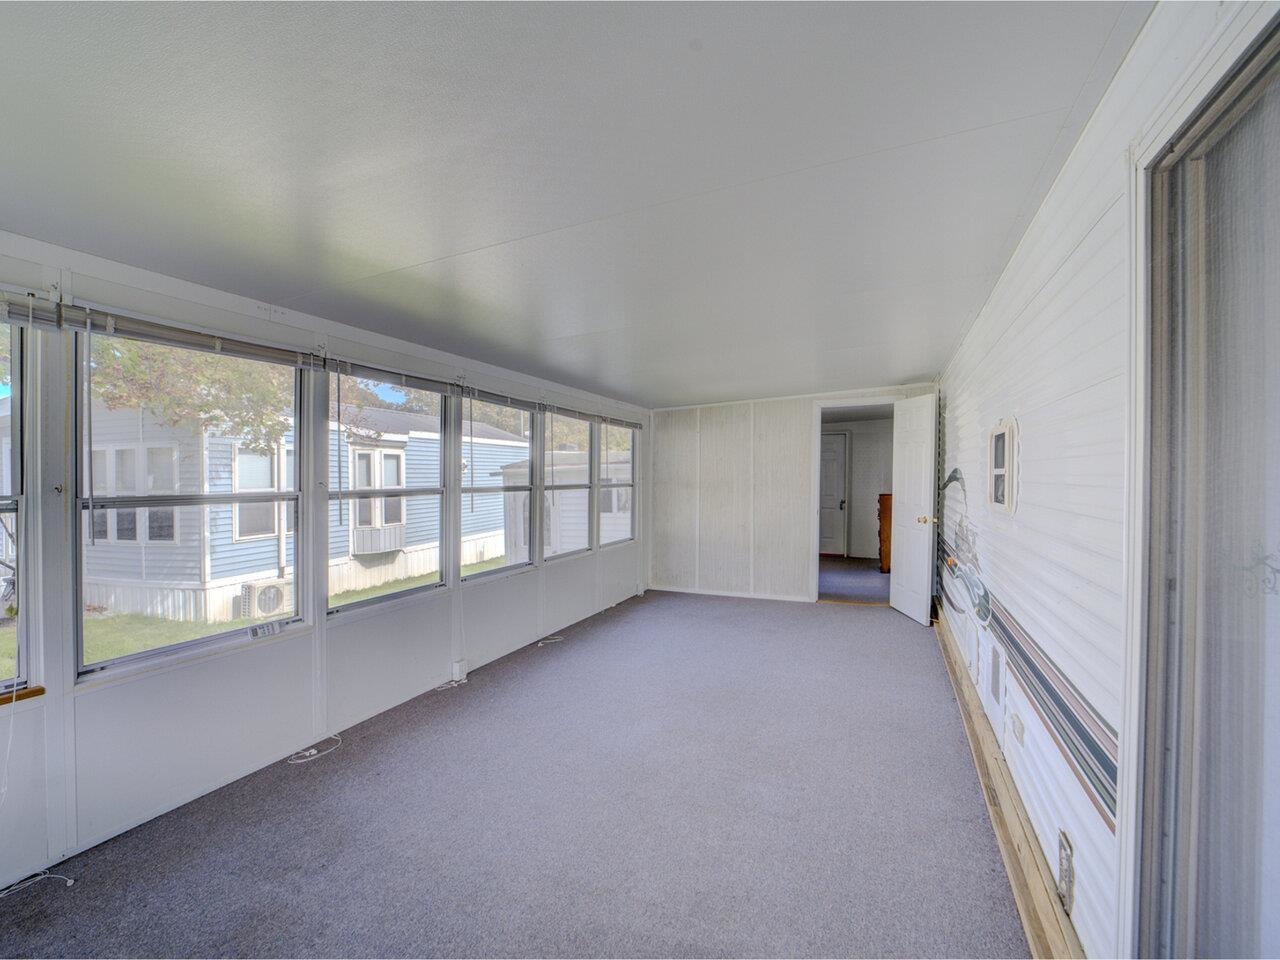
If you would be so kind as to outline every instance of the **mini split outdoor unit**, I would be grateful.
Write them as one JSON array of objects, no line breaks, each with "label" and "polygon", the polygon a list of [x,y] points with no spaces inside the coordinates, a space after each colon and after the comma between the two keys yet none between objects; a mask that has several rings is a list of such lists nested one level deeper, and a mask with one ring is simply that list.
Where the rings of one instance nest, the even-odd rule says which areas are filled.
[{"label": "mini split outdoor unit", "polygon": [[282,579],[244,583],[237,601],[236,619],[241,619],[266,617],[291,611],[293,607],[293,582]]}]

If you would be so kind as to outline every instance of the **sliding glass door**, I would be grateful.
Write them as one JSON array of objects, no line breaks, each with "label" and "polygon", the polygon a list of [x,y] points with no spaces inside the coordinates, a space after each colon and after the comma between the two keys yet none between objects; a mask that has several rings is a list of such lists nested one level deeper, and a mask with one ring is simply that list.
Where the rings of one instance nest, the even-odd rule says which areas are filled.
[{"label": "sliding glass door", "polygon": [[1177,142],[1153,179],[1152,477],[1149,606],[1148,728],[1144,820],[1142,953],[1169,956],[1280,956],[1280,537],[1280,63],[1275,35]]}]

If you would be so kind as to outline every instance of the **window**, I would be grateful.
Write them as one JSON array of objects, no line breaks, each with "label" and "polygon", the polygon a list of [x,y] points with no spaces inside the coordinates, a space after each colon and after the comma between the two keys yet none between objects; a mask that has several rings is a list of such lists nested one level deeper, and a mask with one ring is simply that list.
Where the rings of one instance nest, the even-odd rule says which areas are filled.
[{"label": "window", "polygon": [[[442,583],[441,531],[444,490],[442,463],[444,399],[439,392],[402,383],[346,373],[329,374],[329,532],[328,603],[329,611]],[[385,496],[386,490],[397,490],[397,496]]]},{"label": "window", "polygon": [[19,534],[20,497],[22,490],[22,410],[20,382],[22,331],[6,322],[0,322],[0,456],[0,592],[0,690],[12,689],[27,682],[25,627],[20,601],[22,577],[25,573]]},{"label": "window", "polygon": [[[148,466],[147,480],[149,489],[158,485],[151,493],[176,493],[175,448],[168,446],[125,446],[111,445],[91,451],[91,470],[95,501],[102,498],[136,497],[139,492],[138,463],[145,460]],[[173,508],[122,508],[112,509],[94,509],[91,541],[127,543],[147,542],[172,543],[176,539]]]},{"label": "window", "polygon": [[635,479],[634,462],[637,431],[632,428],[605,422],[598,426],[598,466],[599,488],[597,497],[598,507],[599,541],[602,545],[634,539],[634,519],[633,500]]},{"label": "window", "polygon": [[[234,449],[235,474],[233,487],[238,492],[249,492],[258,493],[277,490],[276,467],[278,455],[275,451],[263,451],[237,445]],[[241,540],[277,536],[278,505],[270,500],[236,504],[234,539]]]},{"label": "window", "polygon": [[1012,514],[1014,508],[1015,490],[1016,422],[1010,419],[1002,421],[990,434],[989,453],[989,501]]},{"label": "window", "polygon": [[460,565],[462,577],[468,577],[492,570],[529,563],[530,559],[527,504],[532,494],[531,455],[532,413],[526,408],[469,397],[464,399],[461,444],[463,465],[461,507]]},{"label": "window", "polygon": [[89,671],[266,623],[297,618],[294,522],[299,492],[277,489],[278,468],[271,456],[296,431],[298,370],[289,365],[94,332],[78,334],[82,462],[77,501],[83,516],[79,542],[79,669]]},{"label": "window", "polygon": [[593,424],[588,420],[557,412],[548,412],[544,418],[544,530],[543,557],[551,557],[590,549],[591,439]]}]

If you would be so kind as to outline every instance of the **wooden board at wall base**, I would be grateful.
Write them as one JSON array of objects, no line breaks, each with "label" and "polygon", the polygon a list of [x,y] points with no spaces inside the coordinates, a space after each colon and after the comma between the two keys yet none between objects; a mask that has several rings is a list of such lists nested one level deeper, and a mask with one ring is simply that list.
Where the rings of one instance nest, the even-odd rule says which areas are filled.
[{"label": "wooden board at wall base", "polygon": [[1039,844],[996,737],[967,673],[962,667],[959,650],[944,617],[940,616],[933,623],[959,705],[991,820],[1032,956],[1036,958],[1083,958],[1085,954],[1077,934],[1056,893],[1056,883]]}]

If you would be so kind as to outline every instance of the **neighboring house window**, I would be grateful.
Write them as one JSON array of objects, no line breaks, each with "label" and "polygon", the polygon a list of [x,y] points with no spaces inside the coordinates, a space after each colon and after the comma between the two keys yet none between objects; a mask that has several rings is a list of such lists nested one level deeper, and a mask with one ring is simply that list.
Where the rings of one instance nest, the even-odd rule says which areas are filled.
[{"label": "neighboring house window", "polygon": [[597,464],[598,486],[597,490],[599,541],[602,545],[634,539],[633,493],[636,477],[634,467],[637,431],[631,428],[606,422],[598,426]]},{"label": "neighboring house window", "polygon": [[[381,455],[381,489],[395,489],[404,487],[404,453],[383,451]],[[388,497],[381,500],[383,513],[382,519],[383,525],[399,524],[403,522],[403,500],[398,497]]]},{"label": "neighboring house window", "polygon": [[1016,422],[1010,419],[1002,421],[990,434],[989,451],[989,501],[1012,514],[1015,505],[1016,457]]},{"label": "neighboring house window", "polygon": [[[403,450],[370,449],[366,450],[356,449],[353,454],[353,488],[358,491],[404,489],[405,455]],[[376,527],[396,525],[404,522],[404,501],[402,497],[364,497],[356,500],[353,513],[356,527]]]},{"label": "neighboring house window", "polygon": [[[146,493],[172,494],[177,492],[177,449],[171,446],[118,446],[92,450],[91,456],[95,497],[127,498]],[[172,507],[154,507],[144,510],[134,507],[119,507],[94,509],[92,520],[92,539],[112,542],[133,543],[142,540],[159,543],[171,543],[176,540],[175,513]],[[148,483],[145,490],[139,490],[138,465],[144,457],[148,467]]]},{"label": "neighboring house window", "polygon": [[[264,493],[277,491],[276,471],[277,453],[260,451],[236,445],[234,449],[234,490],[239,493]],[[278,510],[275,501],[256,501],[236,504],[234,539],[241,540],[275,536],[277,532]]]},{"label": "neighboring house window", "polygon": [[586,419],[559,412],[548,412],[544,418],[544,482],[546,493],[545,502],[543,556],[547,558],[591,549],[590,532],[591,454],[594,424]]}]

